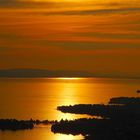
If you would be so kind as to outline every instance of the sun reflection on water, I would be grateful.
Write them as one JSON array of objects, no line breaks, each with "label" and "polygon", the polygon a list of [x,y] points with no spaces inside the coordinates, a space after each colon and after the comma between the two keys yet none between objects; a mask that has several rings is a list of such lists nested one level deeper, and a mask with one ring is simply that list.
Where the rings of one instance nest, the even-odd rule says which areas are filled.
[{"label": "sun reflection on water", "polygon": [[57,135],[57,140],[82,140],[83,138],[83,136],[81,135],[74,136],[72,135],[58,134]]},{"label": "sun reflection on water", "polygon": [[[61,89],[60,87],[58,95],[60,100],[61,98],[60,103],[60,105],[73,105],[79,102],[77,97],[76,96],[76,95],[78,91],[78,88],[77,90],[76,85],[71,82],[69,83],[64,83],[66,82],[62,83],[61,84]],[[56,114],[58,119],[71,119],[69,120],[76,118],[78,117],[75,117],[79,115],[76,115],[68,113],[61,113],[59,110],[57,114]],[[70,79],[66,79],[64,80],[68,80]]]},{"label": "sun reflection on water", "polygon": [[82,88],[79,84],[80,81],[84,79],[82,78],[73,78],[69,77],[65,78],[61,77],[59,78],[52,78],[51,80],[55,82],[53,84],[52,82],[48,88],[47,86],[47,91],[51,92],[51,96],[56,98],[54,99],[53,97],[53,102],[46,102],[45,101],[44,106],[48,106],[52,108],[51,112],[52,112],[50,116],[50,113],[49,115],[47,110],[45,114],[46,118],[47,118],[48,114],[49,116],[49,118],[57,120],[62,120],[60,119],[67,120],[71,120],[75,119],[89,117],[87,118],[91,117],[87,115],[74,114],[68,113],[62,113],[62,112],[57,110],[57,107],[60,106],[66,105],[67,106],[72,105],[79,104],[81,99],[79,97],[79,93],[81,93]]}]

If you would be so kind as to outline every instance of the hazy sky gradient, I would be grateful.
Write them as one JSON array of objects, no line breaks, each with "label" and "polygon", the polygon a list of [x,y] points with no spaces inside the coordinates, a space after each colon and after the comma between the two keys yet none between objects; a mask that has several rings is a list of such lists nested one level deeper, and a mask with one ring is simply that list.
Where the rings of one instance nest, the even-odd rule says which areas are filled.
[{"label": "hazy sky gradient", "polygon": [[44,1],[34,0],[29,1],[19,0],[0,0],[0,69],[13,68],[37,68],[55,70],[80,70],[87,71],[99,74],[121,75],[136,76],[140,76],[140,67],[139,63],[140,59],[140,4],[139,0],[122,0],[106,0],[108,1],[91,0],[87,1],[81,0],[74,1],[70,0],[63,0],[59,1],[55,0],[48,0]]}]

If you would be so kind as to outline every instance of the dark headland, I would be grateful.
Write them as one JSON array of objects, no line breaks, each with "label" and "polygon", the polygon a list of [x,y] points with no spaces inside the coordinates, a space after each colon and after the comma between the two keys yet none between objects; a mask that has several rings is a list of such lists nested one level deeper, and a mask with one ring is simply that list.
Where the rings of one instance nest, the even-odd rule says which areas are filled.
[{"label": "dark headland", "polygon": [[65,113],[86,114],[93,116],[98,116],[102,117],[100,119],[90,118],[91,119],[86,118],[73,120],[62,120],[53,124],[51,130],[52,128],[52,132],[57,133],[73,134],[74,135],[82,134],[85,138],[85,140],[139,140],[140,138],[140,98],[139,98],[117,97],[119,98],[112,98],[107,105],[101,104],[91,104],[85,105],[87,104],[82,104],[71,106],[59,106],[57,109]]}]

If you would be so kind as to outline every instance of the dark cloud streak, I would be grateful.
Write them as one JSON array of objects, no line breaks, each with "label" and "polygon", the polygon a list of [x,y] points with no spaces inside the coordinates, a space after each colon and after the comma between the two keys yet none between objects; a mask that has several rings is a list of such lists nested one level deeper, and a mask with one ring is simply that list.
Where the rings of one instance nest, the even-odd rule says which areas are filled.
[{"label": "dark cloud streak", "polygon": [[11,0],[0,0],[0,7],[3,8],[15,8],[13,9],[17,8],[15,9],[22,8],[39,8],[44,7],[45,8],[52,7],[52,5],[55,5],[51,2],[40,2],[26,1]]},{"label": "dark cloud streak", "polygon": [[103,14],[118,13],[126,12],[124,13],[131,12],[140,12],[140,8],[136,8],[138,7],[134,8],[127,8],[113,9],[106,9],[92,10],[77,10],[63,11],[48,12],[40,12],[40,14],[49,15],[88,15]]}]

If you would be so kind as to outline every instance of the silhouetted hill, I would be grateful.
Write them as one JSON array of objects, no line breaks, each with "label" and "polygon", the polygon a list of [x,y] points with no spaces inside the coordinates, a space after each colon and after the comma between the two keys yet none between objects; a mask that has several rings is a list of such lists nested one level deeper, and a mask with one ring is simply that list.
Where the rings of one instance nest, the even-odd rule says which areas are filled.
[{"label": "silhouetted hill", "polygon": [[128,76],[116,74],[105,73],[101,74],[97,73],[94,74],[89,72],[83,71],[73,71],[67,70],[69,71],[63,70],[55,70],[39,69],[0,69],[0,77],[15,78],[36,78],[47,77],[51,77],[49,78],[54,77],[54,78],[57,77],[85,77],[85,78],[87,77],[94,78],[92,77],[96,78],[94,77],[101,78],[117,78],[134,79],[140,79],[140,78],[138,75],[137,77],[133,76]]},{"label": "silhouetted hill", "polygon": [[42,77],[92,77],[93,74],[87,72],[81,71],[54,71],[39,69],[3,69],[5,70],[0,70],[0,77],[7,77],[11,78],[9,77],[13,78],[11,77],[22,78],[27,78]]}]

